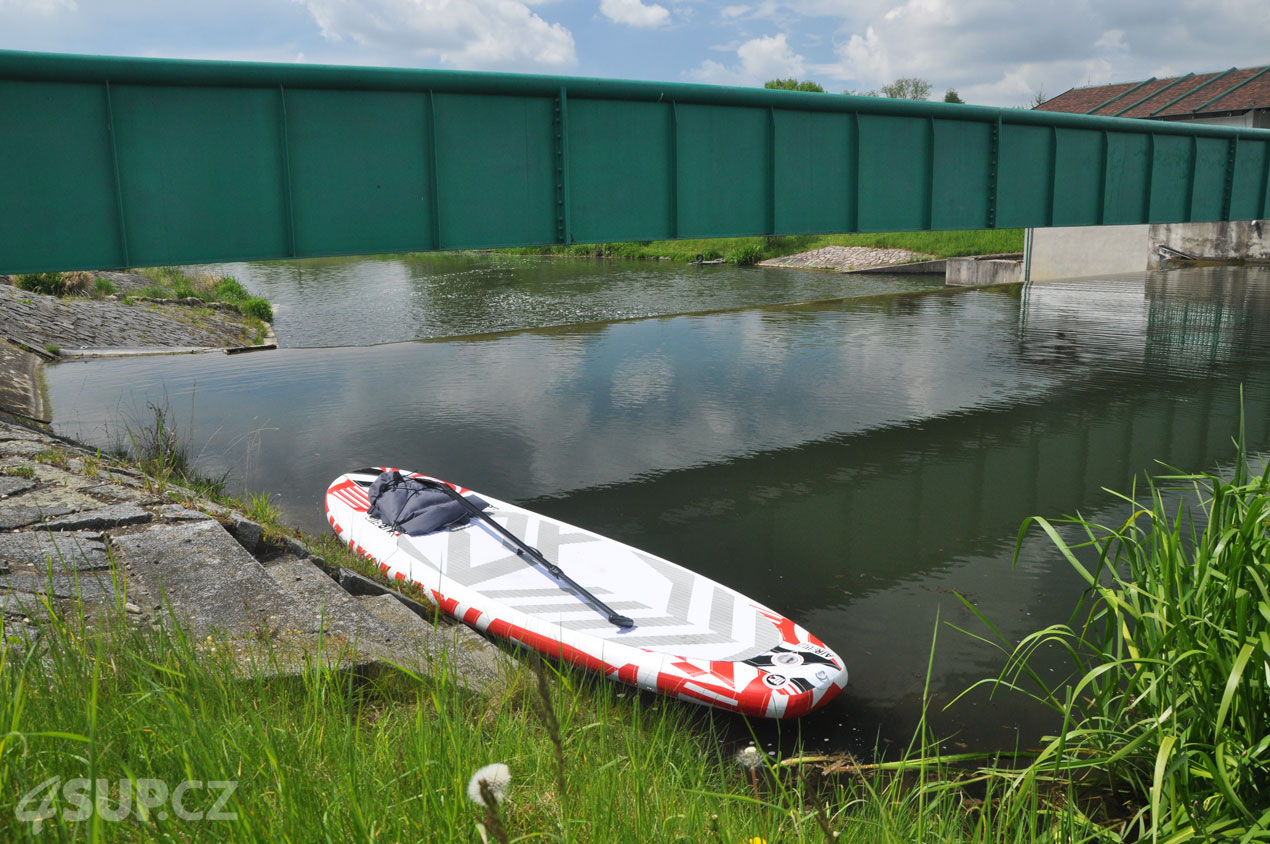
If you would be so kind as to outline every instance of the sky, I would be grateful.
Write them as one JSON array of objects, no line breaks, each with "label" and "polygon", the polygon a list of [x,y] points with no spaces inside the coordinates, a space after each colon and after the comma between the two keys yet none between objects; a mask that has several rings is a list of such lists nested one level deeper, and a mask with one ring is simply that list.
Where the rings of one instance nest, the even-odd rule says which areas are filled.
[{"label": "sky", "polygon": [[875,90],[899,77],[919,77],[931,83],[933,100],[952,87],[968,102],[997,106],[1030,106],[1038,93],[1051,97],[1073,87],[1270,64],[1270,6],[1266,0],[867,0],[327,0],[0,0],[0,49],[111,55],[505,71],[556,75],[754,86],[776,77],[816,80],[830,92]]}]

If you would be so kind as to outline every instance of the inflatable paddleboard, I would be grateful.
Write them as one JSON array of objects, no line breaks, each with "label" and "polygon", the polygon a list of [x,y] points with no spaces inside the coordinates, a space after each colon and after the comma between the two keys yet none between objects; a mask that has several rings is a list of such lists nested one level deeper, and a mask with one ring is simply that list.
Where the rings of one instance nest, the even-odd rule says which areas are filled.
[{"label": "inflatable paddleboard", "polygon": [[[383,575],[415,584],[446,613],[489,635],[511,640],[619,681],[690,702],[760,717],[789,718],[806,714],[834,698],[848,681],[843,661],[817,637],[770,608],[683,567],[611,539],[422,474],[369,467],[344,474],[331,483],[324,500],[330,527],[351,550],[376,564]],[[417,535],[399,519],[396,527],[383,519],[385,474],[443,491],[467,512],[446,527],[430,530],[431,520],[411,521],[431,531]]]}]

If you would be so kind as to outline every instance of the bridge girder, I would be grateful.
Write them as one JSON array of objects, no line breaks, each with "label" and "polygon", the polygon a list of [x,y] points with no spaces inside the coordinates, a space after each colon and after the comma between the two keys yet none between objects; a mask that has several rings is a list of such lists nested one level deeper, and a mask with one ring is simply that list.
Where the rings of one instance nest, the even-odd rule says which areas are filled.
[{"label": "bridge girder", "polygon": [[0,272],[88,269],[332,255],[746,235],[1215,221],[1270,217],[1270,131],[761,89],[485,73],[77,56],[0,51]]}]

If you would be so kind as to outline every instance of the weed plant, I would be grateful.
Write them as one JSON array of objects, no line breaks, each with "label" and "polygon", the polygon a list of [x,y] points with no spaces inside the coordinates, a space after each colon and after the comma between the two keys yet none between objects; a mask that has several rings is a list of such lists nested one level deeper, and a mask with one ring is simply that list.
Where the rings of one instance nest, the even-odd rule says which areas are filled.
[{"label": "weed plant", "polygon": [[[1101,792],[1138,808],[1127,829],[1131,836],[1156,841],[1270,841],[1270,519],[1270,475],[1251,473],[1241,444],[1233,475],[1202,474],[1165,476],[1148,485],[1145,501],[1122,495],[1133,511],[1123,525],[1098,525],[1076,517],[1066,524],[1083,538],[1069,543],[1054,522],[1033,518],[1088,587],[1084,600],[1066,624],[1051,625],[1026,637],[1012,650],[998,684],[1027,691],[1061,716],[1061,728],[1015,781],[1025,792],[1047,782],[1078,782],[1088,797]],[[1041,650],[1059,648],[1069,656],[1073,672],[1064,684],[1048,683],[1030,663]],[[1193,505],[1167,505],[1168,497],[1156,483],[1182,484],[1194,494]]]},{"label": "weed plant", "polygon": [[730,251],[724,256],[727,262],[737,266],[748,266],[756,263],[766,257],[763,246],[757,243],[748,243]]},{"label": "weed plant", "polygon": [[15,278],[15,285],[20,289],[41,294],[57,296],[64,294],[66,289],[62,274],[58,272],[49,272],[47,273],[19,274]]},{"label": "weed plant", "polygon": [[204,274],[191,275],[178,267],[162,267],[138,270],[141,274],[153,281],[154,285],[138,291],[137,295],[153,298],[196,298],[211,302],[223,302],[233,305],[244,315],[265,322],[272,322],[273,316],[269,302],[265,298],[253,296],[233,277]]},{"label": "weed plant", "polygon": [[15,277],[15,285],[20,289],[52,296],[82,295],[88,292],[93,278],[91,273],[81,271],[65,272],[54,272],[27,274],[22,274]]}]

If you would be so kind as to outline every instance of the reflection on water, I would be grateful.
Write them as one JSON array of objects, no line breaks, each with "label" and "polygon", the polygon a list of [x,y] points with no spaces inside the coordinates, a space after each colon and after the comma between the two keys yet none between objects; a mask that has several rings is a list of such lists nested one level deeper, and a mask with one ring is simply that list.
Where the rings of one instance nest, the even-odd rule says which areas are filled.
[{"label": "reflection on water", "polygon": [[[126,416],[165,396],[177,421],[192,418],[204,465],[276,494],[289,518],[311,531],[323,530],[321,495],[330,479],[352,466],[385,463],[422,469],[614,536],[698,569],[799,619],[846,656],[852,679],[844,698],[800,723],[801,732],[828,747],[870,748],[876,739],[904,741],[916,722],[936,615],[944,622],[979,630],[959,593],[1013,637],[1068,616],[1081,585],[1044,542],[1025,542],[1017,567],[1011,566],[1018,525],[1031,514],[1124,517],[1104,488],[1125,490],[1158,459],[1184,470],[1205,469],[1232,456],[1242,385],[1250,448],[1270,449],[1270,271],[1250,269],[1207,269],[992,290],[946,292],[533,331],[481,338],[352,349],[287,350],[238,358],[210,356],[60,364],[47,374],[58,431],[109,444]],[[1014,747],[1016,724],[1029,736],[1048,725],[1017,701],[979,695],[936,715],[936,725],[971,747]],[[931,689],[937,709],[976,679],[997,673],[1001,655],[950,627],[940,628]]]},{"label": "reflection on water", "polygon": [[364,345],[691,312],[908,291],[942,287],[943,276],[843,274],[834,272],[648,261],[619,261],[579,258],[558,259],[479,253],[421,253],[370,258],[339,258],[281,262],[231,264],[198,270],[235,275],[253,292],[275,303],[277,336],[284,347]]}]

